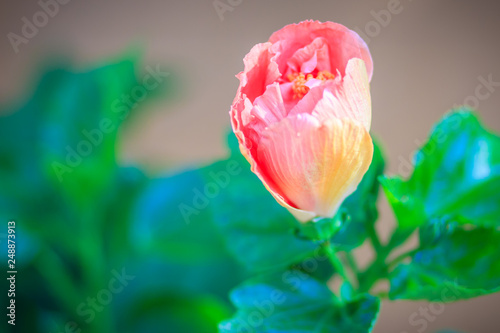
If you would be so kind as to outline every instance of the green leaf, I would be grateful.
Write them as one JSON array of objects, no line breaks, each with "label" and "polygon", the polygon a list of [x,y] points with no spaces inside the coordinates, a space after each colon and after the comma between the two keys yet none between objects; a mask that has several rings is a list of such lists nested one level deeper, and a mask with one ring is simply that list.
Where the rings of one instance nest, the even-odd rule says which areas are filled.
[{"label": "green leaf", "polygon": [[389,275],[391,286],[389,295],[391,299],[406,299],[419,300],[423,299],[442,302],[449,302],[478,296],[495,292],[500,290],[500,252],[497,247],[500,242],[500,231],[492,229],[480,227],[472,230],[457,228],[445,234],[441,234],[440,239],[429,244],[420,244],[423,248],[412,257],[411,263],[398,265]]},{"label": "green leaf", "polygon": [[258,271],[268,270],[280,267],[287,267],[313,256],[313,252],[318,246],[319,242],[315,242],[298,235],[299,223],[286,209],[279,205],[258,179],[250,170],[247,162],[238,157],[233,157],[230,159],[218,162],[204,169],[205,185],[199,189],[201,194],[210,200],[210,206],[216,222],[224,235],[228,249],[251,270]]},{"label": "green leaf", "polygon": [[368,236],[368,226],[375,223],[378,217],[378,213],[376,203],[378,198],[379,186],[378,177],[384,172],[385,163],[383,154],[380,145],[374,139],[374,152],[371,165],[355,192],[345,199],[338,213],[346,213],[349,217],[348,222],[337,232],[333,238],[332,242],[338,250],[343,250],[348,251],[361,245]]},{"label": "green leaf", "polygon": [[395,213],[401,228],[413,228],[423,225],[431,218],[445,217],[464,223],[472,223],[479,226],[500,226],[500,165],[500,137],[489,132],[482,126],[475,115],[466,109],[460,109],[447,115],[443,119],[434,129],[428,141],[415,155],[415,169],[409,180],[405,181],[397,177],[392,178],[381,177],[382,186]]},{"label": "green leaf", "polygon": [[9,111],[8,115],[0,117],[0,131],[4,137],[0,144],[0,206],[7,206],[11,218],[21,220],[34,221],[38,227],[42,215],[48,220],[55,220],[53,214],[64,220],[69,218],[63,214],[75,214],[79,216],[90,210],[98,209],[96,204],[113,184],[117,167],[115,159],[115,147],[117,131],[122,119],[130,109],[119,99],[124,95],[130,94],[132,88],[136,86],[135,61],[127,58],[84,72],[75,73],[66,68],[48,70],[44,73],[33,94],[21,107]]},{"label": "green leaf", "polygon": [[458,223],[452,220],[451,221],[446,218],[431,218],[427,223],[419,228],[419,237],[420,243],[422,248],[437,244],[442,238],[454,232],[459,225]]},{"label": "green leaf", "polygon": [[95,200],[94,196],[103,192],[111,185],[112,175],[116,172],[115,149],[117,132],[119,127],[133,107],[123,101],[122,96],[130,96],[132,89],[138,86],[135,70],[135,62],[127,59],[87,72],[75,73],[65,69],[51,71],[43,77],[39,88],[30,103],[40,116],[38,146],[40,151],[41,167],[53,184],[80,205],[88,205],[88,199]]},{"label": "green leaf", "polygon": [[154,284],[158,289],[166,289],[174,291],[196,291],[204,293],[211,293],[226,297],[229,289],[241,281],[244,277],[242,268],[228,251],[217,227],[214,222],[211,210],[208,206],[210,202],[207,197],[205,201],[200,198],[198,193],[204,189],[203,169],[195,169],[168,176],[150,180],[140,196],[135,202],[132,214],[132,224],[128,231],[129,246],[133,249],[138,258],[148,257],[137,262],[144,262],[146,267],[138,267],[137,270],[145,273],[150,271],[152,276],[157,276],[156,280],[152,278],[148,283],[151,288]]},{"label": "green leaf", "polygon": [[144,297],[138,303],[134,303],[122,320],[118,321],[120,332],[177,332],[204,333],[217,332],[217,324],[231,313],[228,306],[213,297],[200,295],[178,294],[161,294],[155,293]]},{"label": "green leaf", "polygon": [[107,192],[108,195],[103,205],[105,208],[102,219],[107,222],[100,225],[106,241],[106,253],[112,257],[119,257],[123,255],[123,250],[124,246],[130,249],[135,242],[132,242],[129,233],[130,228],[133,224],[132,213],[134,212],[135,204],[139,198],[141,198],[143,194],[150,182],[146,175],[139,170],[133,167],[119,167],[116,172],[113,186]]},{"label": "green leaf", "polygon": [[346,332],[357,333],[370,332],[376,319],[380,304],[378,299],[369,295],[362,295],[350,302],[343,304],[333,294],[326,285],[298,271],[289,270],[284,272],[257,277],[246,282],[235,289],[231,294],[231,299],[238,310],[234,317],[221,323],[219,329],[221,333],[249,332],[247,333],[273,332],[302,333],[306,332],[327,333],[342,333]]}]

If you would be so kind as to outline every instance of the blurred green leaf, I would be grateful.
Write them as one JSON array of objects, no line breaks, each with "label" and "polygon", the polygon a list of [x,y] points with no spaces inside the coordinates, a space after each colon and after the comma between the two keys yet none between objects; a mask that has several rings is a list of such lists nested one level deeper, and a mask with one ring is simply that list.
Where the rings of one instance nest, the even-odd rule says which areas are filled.
[{"label": "blurred green leaf", "polygon": [[[156,287],[165,290],[213,293],[225,298],[230,288],[240,282],[244,278],[244,273],[240,266],[227,251],[225,244],[214,221],[208,202],[202,207],[193,204],[199,189],[203,190],[205,183],[203,176],[204,169],[193,169],[169,176],[150,180],[144,190],[134,204],[132,216],[132,224],[128,235],[130,242],[130,246],[138,257],[149,256],[145,262],[152,267],[151,274],[158,277],[149,281],[149,288]],[[191,215],[186,213],[184,209],[197,210]],[[137,267],[141,271],[150,269],[143,267]],[[163,274],[154,274],[154,270]]]},{"label": "blurred green leaf", "polygon": [[397,177],[392,178],[381,177],[382,186],[395,213],[401,228],[413,228],[424,225],[430,218],[446,217],[462,223],[470,223],[480,226],[500,226],[500,165],[500,138],[484,129],[475,115],[466,109],[460,109],[447,115],[443,119],[433,130],[429,140],[415,155],[415,169],[409,180],[405,181]]},{"label": "blurred green leaf", "polygon": [[71,198],[79,205],[88,205],[88,200],[95,200],[95,196],[109,188],[116,170],[115,151],[116,137],[119,126],[133,107],[123,101],[123,96],[130,95],[133,88],[139,86],[136,77],[134,60],[124,60],[96,69],[89,72],[75,73],[65,70],[56,70],[48,73],[44,76],[36,93],[31,102],[40,116],[37,145],[41,158],[41,167],[45,172],[48,179],[66,195]]},{"label": "blurred green leaf", "polygon": [[498,245],[500,241],[500,231],[493,229],[479,227],[473,230],[457,228],[441,236],[439,240],[429,244],[421,243],[422,249],[413,255],[411,263],[398,265],[389,275],[391,286],[389,295],[391,299],[397,299],[428,300],[442,302],[449,302],[478,296],[495,292],[500,290],[500,251],[498,251]]},{"label": "blurred green leaf", "polygon": [[142,197],[150,182],[150,179],[138,169],[133,167],[119,167],[116,171],[113,184],[107,192],[107,195],[103,198],[104,204],[103,216],[101,218],[107,223],[101,223],[103,237],[107,240],[105,244],[106,257],[112,258],[116,261],[123,260],[128,260],[130,255],[125,249],[129,250],[133,248],[134,239],[130,237],[130,230],[134,224],[133,215],[136,203]]},{"label": "blurred green leaf", "polygon": [[200,192],[210,194],[211,188],[218,189],[210,204],[215,220],[225,237],[228,249],[251,270],[256,271],[268,270],[280,267],[287,267],[313,256],[313,251],[318,247],[318,243],[305,238],[298,237],[299,222],[283,207],[279,205],[258,179],[250,170],[247,162],[237,157],[215,163],[203,170],[204,176],[206,180],[205,187],[200,188]]},{"label": "blurred green leaf", "polygon": [[428,247],[436,244],[444,237],[454,232],[457,227],[459,227],[458,223],[452,220],[451,221],[444,217],[442,218],[432,218],[427,221],[427,223],[419,228],[419,234],[418,232],[421,247]]},{"label": "blurred green leaf", "polygon": [[357,333],[370,332],[376,319],[380,304],[377,298],[367,295],[361,295],[351,302],[343,304],[333,295],[326,285],[300,272],[292,270],[259,277],[247,281],[235,289],[231,294],[231,300],[238,309],[234,317],[221,323],[219,329],[221,333],[252,332],[285,332],[289,333],[310,332],[341,333],[346,332]]},{"label": "blurred green leaf", "polygon": [[120,322],[119,332],[177,332],[204,333],[217,332],[217,324],[230,314],[230,310],[225,304],[210,296],[198,295],[173,294],[169,293],[164,295],[156,293],[156,294],[143,297],[141,301],[134,304],[123,321]]},{"label": "blurred green leaf", "polygon": [[[65,330],[68,320],[74,320],[88,330],[98,332],[110,331],[119,317],[112,318],[113,313],[122,314],[134,304],[138,312],[127,316],[134,319],[133,328],[150,327],[152,316],[162,330],[182,324],[186,331],[196,328],[198,332],[216,331],[217,324],[232,309],[226,296],[229,289],[242,280],[240,267],[226,251],[217,229],[206,215],[188,225],[183,220],[180,226],[176,219],[180,214],[174,200],[187,198],[189,188],[185,189],[186,197],[177,197],[186,178],[173,177],[164,183],[150,180],[136,168],[120,167],[116,160],[116,145],[118,130],[124,120],[150,97],[162,91],[162,86],[153,92],[136,78],[136,59],[124,58],[88,71],[77,73],[64,68],[46,71],[29,100],[16,110],[1,110],[0,131],[4,136],[0,144],[0,220],[16,220],[19,233],[19,266],[25,273],[17,281],[16,298],[22,303],[34,306],[18,306],[19,318],[27,318],[28,322],[19,324],[23,331],[42,332]],[[109,272],[122,267],[137,277],[96,319],[87,324],[82,317],[75,314],[76,307],[108,284]],[[167,73],[146,66],[146,71],[152,76],[163,76]],[[172,312],[167,319],[161,311]]]},{"label": "blurred green leaf", "polygon": [[45,71],[32,96],[19,110],[8,110],[5,116],[0,116],[0,132],[4,134],[4,138],[0,143],[0,215],[26,222],[28,226],[35,228],[43,220],[49,220],[54,225],[61,221],[57,231],[63,231],[66,224],[74,228],[75,214],[79,218],[83,212],[99,209],[96,205],[114,184],[117,167],[115,160],[116,131],[131,108],[120,99],[125,95],[130,95],[132,88],[138,86],[135,70],[135,59],[126,58],[89,71],[76,73],[64,68]]}]

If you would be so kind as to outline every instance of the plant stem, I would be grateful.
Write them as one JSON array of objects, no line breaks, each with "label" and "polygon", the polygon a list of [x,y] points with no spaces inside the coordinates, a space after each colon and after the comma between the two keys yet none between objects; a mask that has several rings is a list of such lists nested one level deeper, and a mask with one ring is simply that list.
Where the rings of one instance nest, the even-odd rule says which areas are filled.
[{"label": "plant stem", "polygon": [[358,275],[359,285],[359,292],[368,292],[375,283],[377,281],[386,277],[388,272],[385,262],[388,252],[385,248],[383,251],[377,253],[377,256],[370,266],[363,272]]},{"label": "plant stem", "polygon": [[400,255],[394,259],[387,265],[389,269],[393,268],[394,266],[406,258],[410,256],[410,257],[417,253],[417,252],[421,250],[421,248],[419,247],[404,253]]},{"label": "plant stem", "polygon": [[368,292],[371,288],[378,280],[386,278],[392,266],[409,255],[413,254],[413,250],[399,257],[388,265],[386,263],[387,258],[392,251],[406,241],[412,233],[414,231],[402,231],[398,229],[394,232],[389,243],[385,246],[381,245],[374,228],[372,226],[369,231],[371,241],[376,252],[376,257],[370,266],[363,272],[358,275],[359,285],[359,292]]},{"label": "plant stem", "polygon": [[356,277],[358,276],[360,272],[356,260],[354,256],[351,252],[345,252],[346,259],[352,271],[356,276]]},{"label": "plant stem", "polygon": [[383,247],[381,243],[375,228],[374,224],[368,224],[367,229],[370,240],[375,251],[377,253],[381,252],[383,249]]},{"label": "plant stem", "polygon": [[326,242],[322,244],[327,254],[329,259],[335,270],[341,277],[348,286],[353,290],[353,284],[346,273],[344,266],[337,254],[332,248],[330,242]]}]

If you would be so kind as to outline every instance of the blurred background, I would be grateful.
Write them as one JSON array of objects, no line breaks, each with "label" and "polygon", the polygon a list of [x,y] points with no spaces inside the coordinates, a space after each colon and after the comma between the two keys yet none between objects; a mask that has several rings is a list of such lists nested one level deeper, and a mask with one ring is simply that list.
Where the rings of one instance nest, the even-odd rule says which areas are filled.
[{"label": "blurred background", "polygon": [[[486,126],[500,132],[500,41],[500,5],[494,1],[373,0],[369,1],[222,0],[144,1],[121,0],[45,1],[4,1],[0,3],[0,72],[0,138],[0,207],[4,237],[7,219],[17,219],[19,268],[17,305],[20,332],[72,332],[68,328],[131,332],[212,332],[207,327],[232,313],[225,294],[246,276],[211,228],[203,223],[204,211],[187,227],[180,216],[172,218],[168,209],[178,211],[177,197],[196,186],[177,176],[172,179],[163,177],[186,167],[208,164],[227,155],[225,140],[229,124],[228,110],[239,84],[234,75],[243,69],[242,59],[254,44],[266,41],[271,33],[287,24],[308,19],[339,22],[360,33],[370,46],[375,68],[372,83],[373,118],[372,131],[384,146],[390,174],[408,175],[412,152],[425,140],[433,124],[452,107],[465,103],[477,109]],[[375,332],[430,332],[452,326],[465,332],[498,333],[500,294],[449,304],[423,328],[410,322],[428,302],[384,302]],[[382,198],[380,227],[384,233],[393,223],[393,215]],[[89,158],[66,160],[69,150],[90,149]],[[79,148],[83,128],[99,144]],[[53,281],[54,285],[38,285],[40,281]],[[103,138],[91,131],[100,127]],[[97,247],[105,253],[91,253]],[[101,281],[95,286],[85,281]],[[102,172],[94,174],[96,164]]]}]

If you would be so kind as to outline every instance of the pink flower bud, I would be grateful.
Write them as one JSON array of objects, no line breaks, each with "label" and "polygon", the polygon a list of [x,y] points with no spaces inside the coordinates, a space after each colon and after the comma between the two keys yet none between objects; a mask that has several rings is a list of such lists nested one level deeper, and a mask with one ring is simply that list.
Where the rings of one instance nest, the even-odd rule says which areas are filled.
[{"label": "pink flower bud", "polygon": [[356,33],[339,24],[329,22],[305,21],[300,23],[286,26],[272,35],[267,43],[255,45],[244,59],[245,70],[238,74],[240,84],[230,112],[232,126],[240,144],[240,150],[250,163],[252,170],[279,203],[286,208],[302,223],[318,216],[333,217],[344,199],[354,191],[369,167],[373,152],[373,145],[369,132],[371,121],[371,102],[369,88],[373,67],[368,47]]}]

